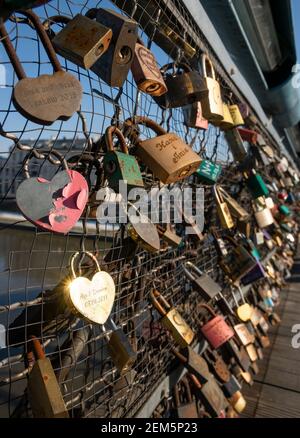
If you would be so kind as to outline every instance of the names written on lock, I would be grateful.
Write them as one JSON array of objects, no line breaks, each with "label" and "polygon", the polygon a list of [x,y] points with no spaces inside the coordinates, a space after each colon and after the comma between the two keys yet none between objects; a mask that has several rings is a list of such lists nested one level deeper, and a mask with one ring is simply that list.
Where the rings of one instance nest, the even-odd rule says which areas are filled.
[{"label": "names written on lock", "polygon": [[35,100],[30,102],[29,106],[33,108],[34,107],[49,105],[55,103],[60,103],[65,101],[69,101],[77,98],[76,94],[67,94],[65,93],[57,97],[57,96],[54,95],[44,99]]},{"label": "names written on lock", "polygon": [[95,305],[104,303],[104,302],[108,301],[108,294],[102,295],[98,295],[106,291],[107,289],[106,287],[100,288],[93,288],[93,287],[86,293],[82,293],[80,294],[80,298],[84,303],[84,307],[87,308],[91,307]]},{"label": "names written on lock", "polygon": [[175,149],[177,149],[175,145],[172,145],[172,143],[177,142],[178,142],[178,137],[175,135],[174,135],[170,137],[169,136],[167,140],[163,140],[155,144],[155,147],[159,149],[159,151],[163,151],[164,149],[170,145],[174,146],[172,147]]},{"label": "names written on lock", "polygon": [[63,91],[67,89],[77,88],[75,83],[71,81],[66,81],[68,82],[57,82],[55,85],[51,84],[48,86],[35,86],[33,85],[31,89],[24,89],[23,93],[26,95],[31,96],[34,94],[38,94],[45,93],[53,91],[55,93],[59,91]]}]

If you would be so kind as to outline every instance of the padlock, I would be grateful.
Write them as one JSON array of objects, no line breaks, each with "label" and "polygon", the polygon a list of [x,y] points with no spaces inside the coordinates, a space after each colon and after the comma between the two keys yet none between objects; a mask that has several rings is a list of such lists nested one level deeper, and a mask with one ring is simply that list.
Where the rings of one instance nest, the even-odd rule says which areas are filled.
[{"label": "padlock", "polygon": [[179,351],[174,348],[170,349],[173,353],[180,361],[184,366],[188,372],[195,375],[200,382],[202,384],[206,383],[211,377],[208,365],[204,358],[197,353],[189,346],[182,348]]},{"label": "padlock", "polygon": [[254,343],[255,339],[255,336],[249,332],[248,328],[247,328],[246,324],[242,323],[234,325],[234,331],[236,334],[239,340],[242,344],[244,346]]},{"label": "padlock", "polygon": [[236,392],[240,391],[242,387],[237,379],[233,374],[229,374],[230,376],[228,382],[223,383],[222,387],[224,394],[226,398],[231,398]]},{"label": "padlock", "polygon": [[250,360],[252,363],[257,361],[258,359],[258,354],[254,344],[252,343],[249,344],[245,346],[247,353],[249,356]]},{"label": "padlock", "polygon": [[[84,251],[83,253],[77,252],[72,255],[70,261],[71,272],[73,279],[65,288],[65,301],[67,306],[76,316],[84,319],[91,323],[100,324],[104,324],[107,320],[111,312],[114,303],[115,295],[115,284],[110,274],[101,270],[97,259],[92,253]],[[92,260],[96,267],[97,271],[93,276],[91,280],[86,277],[76,275],[75,262],[80,256],[86,256]]]},{"label": "padlock", "polygon": [[264,348],[269,348],[271,344],[270,342],[270,338],[266,335],[264,335],[258,334],[257,337],[258,342],[261,347],[261,348],[266,349]]},{"label": "padlock", "polygon": [[157,228],[156,227],[147,216],[139,212],[134,204],[128,203],[133,210],[136,214],[131,217],[130,213],[127,213],[129,222],[127,229],[128,234],[132,240],[133,240],[145,250],[151,253],[156,252],[160,250],[160,240]]},{"label": "padlock", "polygon": [[211,277],[201,271],[197,266],[192,263],[188,261],[183,264],[182,268],[186,276],[192,283],[193,288],[197,290],[200,294],[203,299],[208,302],[215,297],[220,293],[222,289],[220,285],[215,282]]},{"label": "padlock", "polygon": [[253,168],[252,170],[246,179],[246,183],[248,188],[254,199],[256,199],[263,196],[268,197],[269,195],[269,191],[261,175],[257,174],[255,170]]},{"label": "padlock", "polygon": [[209,365],[209,368],[217,380],[218,381],[223,384],[228,383],[230,380],[231,375],[228,367],[224,361],[221,355],[220,355],[214,350],[207,348],[203,353],[203,355],[205,359]]},{"label": "padlock", "polygon": [[219,121],[212,121],[211,123],[216,126],[219,127],[220,127],[221,130],[225,131],[233,128],[234,127],[234,123],[229,109],[229,105],[223,102],[222,101],[223,111],[223,119]]},{"label": "padlock", "polygon": [[236,412],[241,413],[245,410],[247,404],[245,399],[240,391],[237,391],[229,400],[230,403]]},{"label": "padlock", "polygon": [[242,305],[240,305],[236,298],[234,291],[231,288],[231,292],[234,299],[236,305],[236,309],[235,310],[238,317],[241,321],[245,322],[250,320],[253,311],[253,307],[249,305],[250,304],[246,302],[243,291],[239,285],[234,286],[237,288],[242,299]]},{"label": "padlock", "polygon": [[28,383],[28,396],[34,418],[68,418],[69,416],[68,411],[66,407],[50,360],[46,357],[40,342],[37,338],[33,337],[31,339],[32,350],[36,360],[29,374]]},{"label": "padlock", "polygon": [[258,259],[256,265],[256,266],[240,280],[242,285],[246,286],[251,284],[266,277],[266,273],[262,264]]},{"label": "padlock", "polygon": [[262,231],[257,228],[256,228],[254,232],[254,242],[256,246],[260,246],[264,244],[264,235]]},{"label": "padlock", "polygon": [[199,100],[201,100],[203,115],[209,122],[215,122],[222,121],[224,117],[223,108],[220,85],[216,79],[215,75],[215,71],[212,63],[210,59],[207,54],[202,54],[201,61],[202,59],[202,68],[204,79],[205,87],[208,91],[208,95]]},{"label": "padlock", "polygon": [[208,130],[208,120],[203,117],[202,110],[202,106],[200,101],[187,105],[183,106],[182,108],[184,120],[184,124],[188,127],[198,129],[204,130],[204,131]]},{"label": "padlock", "polygon": [[127,373],[132,367],[137,358],[137,353],[133,349],[127,337],[121,327],[118,327],[110,317],[109,321],[113,329],[113,330],[110,336],[108,336],[108,340],[107,344],[109,355],[110,353],[111,358],[118,370],[120,375]]},{"label": "padlock", "polygon": [[180,346],[185,347],[191,344],[195,336],[192,330],[179,313],[176,308],[172,308],[165,298],[156,290],[152,290],[150,294],[150,298],[153,305],[162,317],[160,321],[165,328],[170,331],[174,339]]},{"label": "padlock", "polygon": [[[108,151],[105,155],[103,161],[104,174],[108,180],[110,187],[119,193],[119,182],[122,181],[126,182],[128,192],[135,187],[143,188],[144,186],[143,180],[139,166],[135,157],[129,154],[125,139],[121,131],[116,126],[111,126],[106,129],[105,138]],[[118,139],[120,144],[121,152],[114,150],[113,141],[115,135]]]},{"label": "padlock", "polygon": [[250,219],[250,214],[232,197],[227,193],[223,187],[219,186],[218,190],[220,194],[226,203],[231,214],[233,216],[239,220],[240,221],[249,221]]},{"label": "padlock", "polygon": [[225,132],[225,137],[226,141],[235,161],[239,162],[243,162],[247,157],[248,153],[245,147],[242,139],[237,129],[233,127],[233,129],[226,131]]},{"label": "padlock", "polygon": [[195,176],[202,182],[209,185],[214,184],[216,183],[220,176],[222,172],[222,166],[218,164],[212,162],[208,160],[203,160],[195,173]]},{"label": "padlock", "polygon": [[15,86],[13,92],[13,102],[17,110],[30,121],[43,125],[50,125],[57,120],[68,120],[80,107],[82,96],[82,87],[78,79],[74,76],[67,72],[63,71],[49,38],[38,16],[31,10],[21,12],[33,25],[48,55],[54,70],[54,74],[50,75],[46,74],[33,78],[27,78],[24,70],[20,62],[13,45],[8,35],[4,24],[0,25],[0,37],[9,58],[19,80]]},{"label": "padlock", "polygon": [[229,110],[233,121],[234,127],[238,127],[245,124],[243,123],[245,123],[240,110],[239,105],[238,105],[231,103],[229,105]]},{"label": "padlock", "polygon": [[59,16],[51,17],[48,21],[57,23],[58,22],[63,22],[67,24],[60,32],[56,34],[52,40],[52,43],[57,53],[64,57],[75,64],[85,69],[90,69],[101,56],[108,50],[112,37],[112,30],[90,18],[79,14],[78,14],[72,19],[68,19],[67,17]]},{"label": "padlock", "polygon": [[224,200],[222,194],[221,194],[217,185],[214,185],[213,190],[214,197],[216,201],[216,204],[218,216],[222,227],[226,229],[230,229],[234,227],[234,223],[227,204]]},{"label": "padlock", "polygon": [[255,210],[254,214],[257,224],[260,229],[266,228],[274,223],[274,218],[270,209],[266,207],[262,200],[257,199],[254,203],[254,210]]},{"label": "padlock", "polygon": [[238,231],[243,234],[246,238],[250,238],[251,232],[251,223],[249,220],[249,218],[245,219],[237,219],[236,226]]},{"label": "padlock", "polygon": [[247,129],[245,128],[238,128],[238,131],[242,139],[242,140],[255,145],[257,144],[257,140],[258,134],[256,131]]},{"label": "padlock", "polygon": [[225,415],[225,412],[228,406],[228,403],[221,389],[212,375],[210,379],[206,383],[202,384],[200,382],[194,374],[188,374],[188,377],[191,381],[197,390],[197,394],[204,406],[206,411],[213,417],[219,417]]},{"label": "padlock", "polygon": [[[89,188],[86,180],[80,173],[74,170],[69,170],[67,162],[59,152],[53,149],[49,151],[39,150],[42,159],[46,158],[54,164],[62,164],[65,170],[57,172],[51,180],[40,177],[30,177],[29,171],[30,165],[30,160],[34,154],[29,153],[22,164],[26,179],[18,186],[16,194],[16,202],[23,215],[38,228],[48,231],[65,234],[69,232],[80,218],[87,204]],[[58,159],[58,161],[54,161],[54,157]]]},{"label": "padlock", "polygon": [[[161,68],[161,72],[165,81],[168,92],[159,97],[154,97],[154,99],[159,106],[163,108],[177,108],[200,101],[208,95],[208,91],[205,82],[199,72],[191,69],[189,65],[185,63],[169,63]],[[167,72],[173,68],[173,73],[171,74]]]},{"label": "padlock", "polygon": [[279,208],[279,212],[284,216],[289,216],[291,215],[291,211],[288,206],[284,205],[280,205]]},{"label": "padlock", "polygon": [[[165,184],[176,182],[188,177],[197,170],[201,162],[200,157],[186,144],[175,134],[166,132],[162,127],[152,120],[146,117],[136,116],[134,118],[126,120],[125,125],[131,131],[128,135],[136,145],[135,153],[141,160],[153,173],[158,179]],[[137,134],[133,132],[132,128],[139,124],[143,124],[157,133],[157,137],[145,140],[140,140]]]},{"label": "padlock", "polygon": [[170,224],[167,224],[165,228],[159,225],[157,225],[157,229],[160,236],[167,244],[175,248],[178,248],[182,241],[182,238],[176,234],[176,233],[172,228]]},{"label": "padlock", "polygon": [[153,53],[142,44],[141,39],[135,44],[135,49],[134,58],[131,67],[131,71],[134,79],[137,85],[139,90],[153,96],[160,96],[166,93],[168,90],[159,68],[156,60]]},{"label": "padlock", "polygon": [[[189,383],[185,376],[174,388],[174,395],[175,405],[177,413],[177,417],[185,419],[186,418],[198,418],[198,414],[197,410],[196,401],[193,399]],[[184,398],[184,401],[181,401],[180,398]]]},{"label": "padlock", "polygon": [[248,372],[243,371],[243,370],[238,364],[234,364],[231,369],[231,370],[233,374],[238,380],[243,379],[249,386],[253,386],[254,382],[251,373],[247,371]]},{"label": "padlock", "polygon": [[206,304],[200,304],[198,308],[204,308],[209,312],[212,317],[209,321],[203,324],[200,329],[201,333],[214,349],[218,348],[229,340],[235,335],[232,329],[226,322],[222,316],[216,314],[212,308]]},{"label": "padlock", "polygon": [[230,356],[234,359],[243,370],[244,372],[248,372],[250,365],[250,360],[248,355],[244,347],[242,346],[239,347],[234,338],[230,340],[225,344],[225,347]]},{"label": "padlock", "polygon": [[126,79],[134,58],[134,53],[138,35],[138,26],[137,22],[130,18],[124,16],[112,10],[100,8],[95,11],[93,9],[86,14],[91,17],[95,14],[97,22],[112,30],[112,38],[108,49],[101,57],[91,68],[91,70],[111,87],[122,87]]}]

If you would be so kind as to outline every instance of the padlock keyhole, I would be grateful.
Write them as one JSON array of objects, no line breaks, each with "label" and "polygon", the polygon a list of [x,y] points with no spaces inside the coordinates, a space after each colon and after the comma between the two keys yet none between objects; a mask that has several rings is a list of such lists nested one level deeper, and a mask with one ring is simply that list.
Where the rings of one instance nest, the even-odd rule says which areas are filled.
[{"label": "padlock keyhole", "polygon": [[114,161],[110,161],[106,163],[106,169],[107,173],[112,174],[116,171],[117,167],[116,168],[116,163]]},{"label": "padlock keyhole", "polygon": [[119,57],[121,65],[122,64],[126,64],[130,62],[132,57],[132,51],[130,47],[128,46],[122,46],[122,47],[119,52]]},{"label": "padlock keyhole", "polygon": [[105,45],[101,44],[97,47],[96,47],[95,51],[95,55],[98,56],[100,56],[103,52],[104,50],[104,46]]}]

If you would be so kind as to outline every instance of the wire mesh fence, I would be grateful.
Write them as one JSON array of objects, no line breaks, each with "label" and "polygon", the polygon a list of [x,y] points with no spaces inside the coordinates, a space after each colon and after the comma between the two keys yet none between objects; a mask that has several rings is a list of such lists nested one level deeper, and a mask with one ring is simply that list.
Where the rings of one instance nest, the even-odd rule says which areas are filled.
[{"label": "wire mesh fence", "polygon": [[[31,228],[19,228],[24,218],[18,216],[15,201],[16,189],[24,177],[24,161],[32,149],[43,153],[30,159],[30,176],[52,177],[61,167],[47,160],[47,153],[57,149],[68,161],[70,166],[80,170],[90,181],[91,192],[98,185],[97,174],[88,164],[94,153],[93,145],[100,141],[107,126],[120,123],[134,115],[146,116],[156,121],[169,132],[175,132],[205,158],[214,160],[224,166],[220,183],[232,191],[236,187],[236,196],[247,209],[251,207],[250,197],[241,184],[241,173],[234,162],[224,135],[219,129],[212,126],[205,132],[185,127],[181,109],[162,110],[150,96],[139,92],[130,72],[123,87],[119,89],[110,87],[89,70],[85,70],[60,57],[63,68],[79,78],[84,94],[80,111],[67,121],[58,121],[49,126],[40,126],[23,118],[15,109],[11,97],[17,78],[1,44],[0,51],[1,62],[6,72],[6,86],[0,89],[1,167],[0,173],[1,195],[0,206],[2,219],[9,211],[13,223],[2,223],[0,227],[1,244],[0,273],[0,322],[7,333],[7,346],[0,350],[0,417],[31,417],[26,388],[28,371],[26,360],[27,345],[31,334],[40,338],[56,372],[67,408],[73,417],[114,417],[133,416],[158,384],[174,365],[170,340],[159,324],[157,314],[149,303],[149,293],[153,287],[159,289],[173,306],[177,306],[185,319],[193,327],[197,327],[199,295],[192,290],[183,273],[182,260],[191,260],[222,284],[223,275],[218,266],[218,258],[212,239],[207,238],[202,241],[184,235],[184,226],[177,225],[177,232],[183,236],[185,245],[177,249],[166,246],[159,252],[151,254],[132,244],[124,226],[100,225],[91,215],[92,201],[81,220],[81,227],[63,236]],[[107,351],[107,337],[113,328],[109,323],[104,327],[89,324],[75,317],[67,308],[64,301],[64,287],[70,276],[69,258],[77,250],[89,250],[98,256],[101,268],[111,273],[116,285],[116,298],[111,317],[117,326],[121,326],[138,354],[130,376],[120,377]],[[56,15],[74,16],[79,13],[84,15],[91,8],[103,7],[125,12],[140,23],[140,38],[153,52],[160,65],[182,59],[183,51],[179,43],[166,53],[156,43],[155,34],[163,25],[179,34],[184,22],[188,30],[181,40],[208,52],[214,60],[223,90],[232,92],[234,101],[243,100],[212,52],[209,43],[180,1],[88,1],[54,0],[45,6],[35,9],[40,18],[46,20]],[[51,64],[32,24],[21,14],[16,14],[5,24],[28,77],[52,73]],[[220,231],[211,189],[205,186],[205,232],[214,226]],[[142,175],[147,189],[159,186],[159,182],[146,169]],[[272,178],[272,162],[269,167],[261,165],[260,170],[267,180]],[[195,180],[179,184],[181,190],[186,186],[197,187]],[[153,135],[149,129],[141,126],[141,135],[149,136]],[[62,26],[53,22],[51,29],[55,34]],[[170,5],[176,9],[178,16],[169,14]],[[261,131],[269,142],[276,148],[261,127]],[[92,272],[93,267],[88,265],[86,273]],[[99,186],[104,186],[107,182],[102,178]],[[102,148],[99,158],[106,153]]]}]

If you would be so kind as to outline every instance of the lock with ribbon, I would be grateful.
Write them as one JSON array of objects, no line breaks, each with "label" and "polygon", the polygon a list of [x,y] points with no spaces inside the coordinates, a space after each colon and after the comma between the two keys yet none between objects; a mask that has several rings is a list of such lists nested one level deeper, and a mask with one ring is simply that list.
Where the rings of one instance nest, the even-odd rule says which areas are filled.
[{"label": "lock with ribbon", "polygon": [[4,24],[0,25],[0,36],[5,49],[19,80],[15,86],[13,92],[13,102],[17,110],[30,121],[43,125],[50,125],[57,120],[68,120],[75,112],[79,110],[82,97],[82,87],[78,79],[70,73],[63,71],[49,38],[39,18],[33,11],[28,10],[22,12],[30,21],[34,27],[42,43],[54,69],[54,74],[50,75],[46,74],[33,78],[27,78],[13,45],[5,28]]},{"label": "lock with ribbon", "polygon": [[[115,298],[115,284],[110,274],[104,271],[101,271],[99,263],[97,259],[92,253],[86,251],[82,253],[77,252],[72,255],[70,262],[71,273],[73,279],[70,284],[65,287],[65,301],[68,308],[77,316],[91,323],[100,324],[104,324],[110,316]],[[79,277],[76,273],[75,263],[79,258],[81,256],[86,256],[91,259],[97,270],[90,281],[88,277],[81,276],[81,269],[79,269]]]},{"label": "lock with ribbon", "polygon": [[[127,119],[125,123],[126,134],[133,142],[136,146],[135,153],[141,160],[153,173],[159,180],[165,184],[169,184],[186,178],[197,170],[201,162],[200,157],[179,137],[173,133],[167,133],[162,127],[152,120],[146,117],[138,116],[131,119]],[[157,137],[145,140],[141,140],[133,128],[138,124],[142,124],[153,130],[157,135]]]},{"label": "lock with ribbon", "polygon": [[206,323],[202,323],[200,329],[202,334],[212,347],[212,348],[216,349],[225,343],[235,335],[231,327],[227,324],[225,320],[221,315],[217,315],[211,307],[206,304],[199,304],[199,308],[202,308],[208,311],[211,317]]},{"label": "lock with ribbon", "polygon": [[[65,234],[69,232],[80,218],[87,202],[89,190],[87,182],[83,176],[78,172],[74,170],[69,170],[66,160],[57,151],[53,150],[51,152],[47,151],[49,161],[64,165],[65,170],[57,173],[50,181],[41,177],[30,177],[29,170],[29,165],[32,157],[30,153],[23,166],[26,178],[19,186],[16,193],[16,201],[19,208],[24,216],[37,227],[46,230]],[[41,158],[45,158],[46,154],[39,150],[39,154]],[[57,157],[59,161],[53,161],[52,155]]]},{"label": "lock with ribbon", "polygon": [[181,347],[185,347],[191,344],[195,336],[192,330],[177,310],[176,308],[172,308],[170,304],[167,301],[157,290],[153,290],[150,294],[150,298],[151,302],[162,318],[160,320],[161,324],[171,333],[174,339]]},{"label": "lock with ribbon", "polygon": [[[105,136],[106,144],[108,151],[104,156],[103,163],[104,173],[109,182],[109,184],[117,193],[119,190],[119,182],[122,181],[126,182],[128,191],[135,187],[139,187],[143,188],[144,186],[143,180],[139,166],[135,157],[129,154],[125,138],[120,130],[116,126],[111,126],[106,129]],[[117,137],[120,144],[121,152],[114,150],[113,137]]]}]

